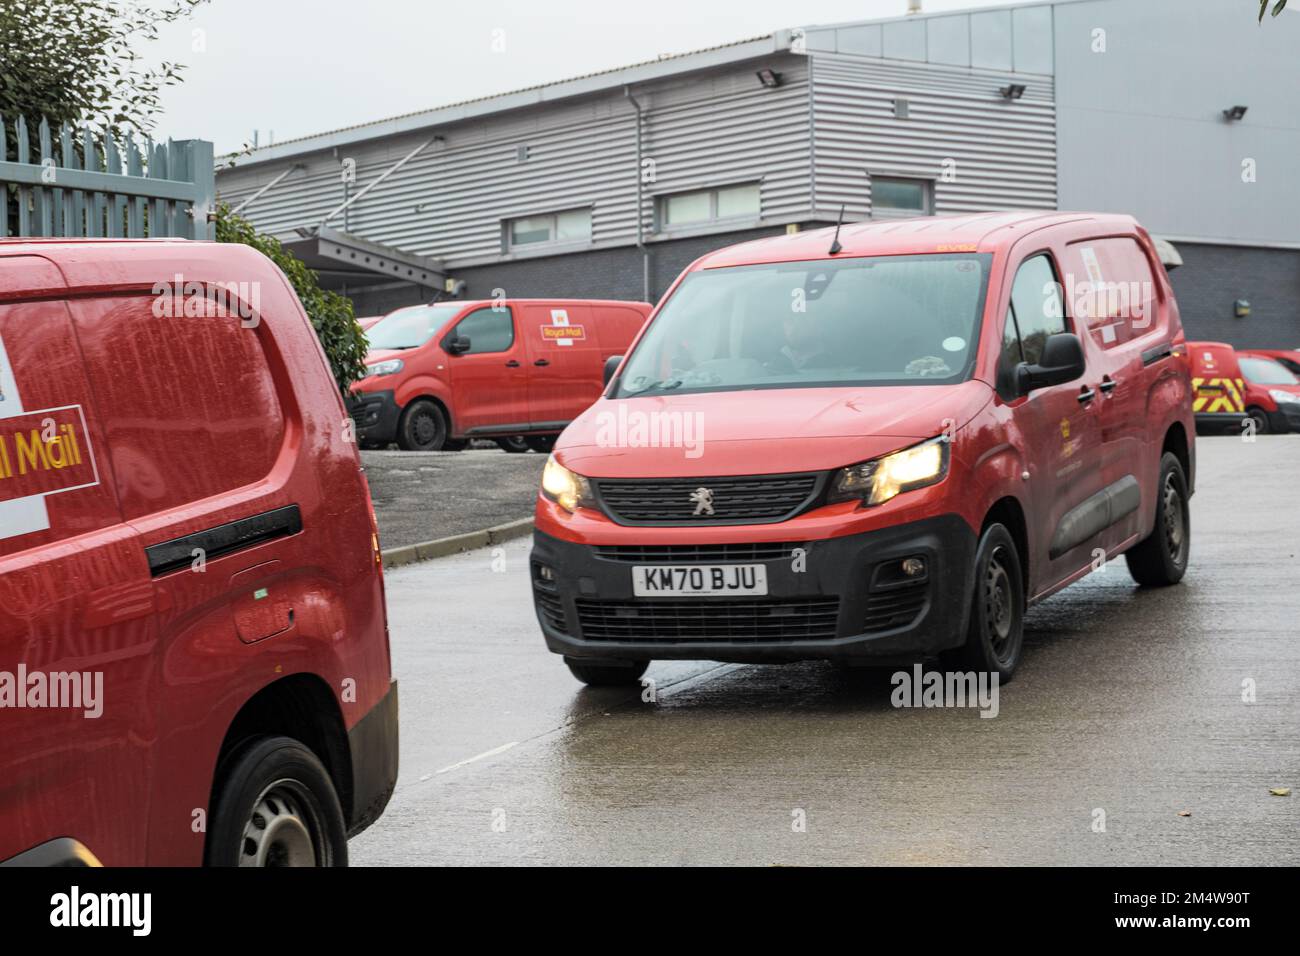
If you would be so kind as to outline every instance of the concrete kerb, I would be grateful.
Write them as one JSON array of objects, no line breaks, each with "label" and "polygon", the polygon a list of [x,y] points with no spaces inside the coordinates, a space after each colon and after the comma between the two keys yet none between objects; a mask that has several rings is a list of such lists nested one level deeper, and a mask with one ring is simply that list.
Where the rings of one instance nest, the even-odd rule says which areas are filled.
[{"label": "concrete kerb", "polygon": [[390,549],[382,550],[383,567],[389,569],[413,563],[452,555],[495,545],[530,534],[533,526],[533,518],[524,518],[486,529]]}]

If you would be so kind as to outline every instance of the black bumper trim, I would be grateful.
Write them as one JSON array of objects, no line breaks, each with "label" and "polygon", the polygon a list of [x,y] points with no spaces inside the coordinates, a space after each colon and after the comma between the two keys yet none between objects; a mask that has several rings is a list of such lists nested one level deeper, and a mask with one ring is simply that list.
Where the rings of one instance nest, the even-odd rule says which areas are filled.
[{"label": "black bumper trim", "polygon": [[352,808],[348,824],[348,838],[356,836],[381,816],[394,790],[399,771],[398,683],[394,680],[383,698],[355,724],[347,734],[353,775]]},{"label": "black bumper trim", "polygon": [[381,391],[352,393],[346,403],[347,412],[354,423],[357,441],[361,443],[385,445],[396,441],[399,420],[402,410],[395,400],[395,393],[390,390]]},{"label": "black bumper trim", "polygon": [[[946,515],[860,534],[811,542],[807,546],[799,572],[790,558],[764,561],[771,601],[835,598],[840,603],[833,637],[771,639],[770,633],[739,637],[729,619],[726,636],[635,638],[626,633],[616,641],[585,639],[581,633],[578,601],[666,603],[668,599],[633,597],[629,562],[599,558],[596,547],[568,542],[535,530],[530,569],[539,623],[549,650],[572,658],[628,660],[677,659],[750,663],[824,659],[912,660],[960,645],[964,639],[970,603],[976,534],[958,515]],[[869,602],[880,595],[869,586],[884,566],[913,555],[926,558],[929,591],[913,620],[894,628],[866,631],[869,610],[879,620],[879,610]],[[538,580],[537,565],[542,562],[554,570],[555,584],[547,586]],[[727,598],[694,598],[702,606],[729,602]],[[564,629],[555,626],[557,612],[563,616]],[[654,560],[646,563],[691,563]]]}]

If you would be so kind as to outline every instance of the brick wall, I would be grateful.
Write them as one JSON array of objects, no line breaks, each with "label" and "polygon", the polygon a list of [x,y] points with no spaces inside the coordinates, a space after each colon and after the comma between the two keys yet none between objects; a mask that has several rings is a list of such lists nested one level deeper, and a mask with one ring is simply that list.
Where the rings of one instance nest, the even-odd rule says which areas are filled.
[{"label": "brick wall", "polygon": [[[1175,243],[1185,263],[1170,273],[1188,340],[1224,341],[1240,348],[1300,348],[1300,251],[1183,243]],[[1243,319],[1234,318],[1233,302],[1240,297],[1251,303],[1251,314]]]}]

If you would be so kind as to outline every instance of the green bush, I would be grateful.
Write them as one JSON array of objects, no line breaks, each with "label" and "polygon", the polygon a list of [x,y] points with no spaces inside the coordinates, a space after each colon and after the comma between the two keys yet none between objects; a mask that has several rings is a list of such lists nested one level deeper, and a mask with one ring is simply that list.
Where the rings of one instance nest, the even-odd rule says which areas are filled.
[{"label": "green bush", "polygon": [[341,392],[346,395],[350,384],[365,376],[364,358],[367,348],[364,333],[356,321],[351,300],[334,292],[321,289],[314,271],[284,248],[277,239],[258,233],[249,221],[233,213],[228,204],[218,203],[215,238],[219,242],[234,242],[251,246],[270,258],[286,275],[302,303],[321,342]]}]

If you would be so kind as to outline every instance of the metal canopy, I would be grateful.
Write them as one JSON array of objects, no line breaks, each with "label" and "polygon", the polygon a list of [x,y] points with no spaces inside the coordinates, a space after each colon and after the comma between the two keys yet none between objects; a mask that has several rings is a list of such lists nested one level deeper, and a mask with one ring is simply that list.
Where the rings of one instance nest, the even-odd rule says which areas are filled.
[{"label": "metal canopy", "polygon": [[397,282],[407,282],[431,289],[442,289],[445,275],[441,261],[405,252],[394,247],[366,240],[342,231],[322,227],[304,235],[302,229],[297,237],[282,240],[282,245],[316,272],[322,287],[336,291],[351,290]]}]

